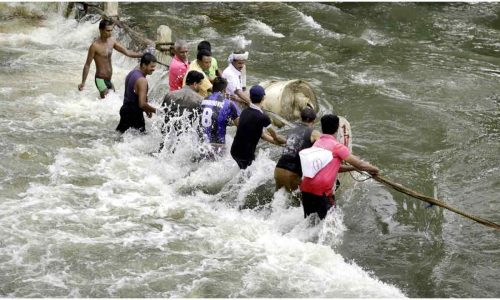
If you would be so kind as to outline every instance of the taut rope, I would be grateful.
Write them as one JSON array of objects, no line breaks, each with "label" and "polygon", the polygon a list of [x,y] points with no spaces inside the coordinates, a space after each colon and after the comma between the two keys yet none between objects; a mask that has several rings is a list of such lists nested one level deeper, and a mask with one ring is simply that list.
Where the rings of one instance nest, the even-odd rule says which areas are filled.
[{"label": "taut rope", "polygon": [[373,176],[366,173],[358,170],[358,172],[371,177],[375,180],[400,192],[410,196],[417,199],[424,201],[431,204],[436,205],[449,210],[484,225],[495,229],[500,231],[500,225],[491,221],[485,219],[462,211],[448,204],[444,201],[430,197],[424,195],[405,187],[386,178],[379,175]]}]

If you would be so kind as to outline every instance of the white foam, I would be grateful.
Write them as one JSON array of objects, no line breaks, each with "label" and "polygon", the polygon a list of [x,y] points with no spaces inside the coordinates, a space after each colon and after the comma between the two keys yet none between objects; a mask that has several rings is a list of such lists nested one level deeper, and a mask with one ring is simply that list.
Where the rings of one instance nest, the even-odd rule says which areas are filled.
[{"label": "white foam", "polygon": [[315,21],[313,17],[306,15],[303,13],[299,11],[297,11],[300,16],[305,23],[309,26],[315,29],[323,29],[321,25]]},{"label": "white foam", "polygon": [[382,33],[372,29],[367,29],[362,33],[360,38],[366,41],[371,45],[378,45],[382,46],[386,45],[391,42],[391,39],[383,35]]},{"label": "white foam", "polygon": [[204,39],[212,40],[216,40],[221,38],[220,34],[212,27],[205,27],[200,30],[200,36],[203,36]]},{"label": "white foam", "polygon": [[283,34],[274,32],[272,28],[268,25],[258,20],[252,19],[249,20],[249,21],[247,33],[255,32],[256,31],[266,36],[281,38],[285,37]]},{"label": "white foam", "polygon": [[[75,19],[66,19],[61,16],[53,15],[42,22],[42,26],[34,28],[30,31],[23,33],[12,32],[6,33],[0,33],[0,43],[4,43],[9,46],[22,48],[26,46],[27,44],[32,43],[39,47],[50,46],[54,46],[61,50],[64,49],[70,49],[74,47],[83,48],[87,48],[92,40],[98,36],[97,26],[95,24],[85,23],[78,24]],[[78,39],[74,39],[75,35],[79,37]]]},{"label": "white foam", "polygon": [[370,277],[366,272],[354,264],[346,263],[341,256],[332,252],[331,248],[312,243],[304,243],[294,239],[284,238],[279,236],[262,234],[257,242],[262,253],[266,253],[266,257],[250,268],[243,278],[245,288],[242,292],[242,296],[247,296],[251,297],[259,294],[266,290],[271,290],[298,296],[307,297],[401,297],[404,296],[395,288]]},{"label": "white foam", "polygon": [[370,85],[376,87],[378,92],[379,93],[385,96],[398,99],[407,101],[412,100],[411,96],[406,94],[395,87],[389,85],[389,82],[368,72],[362,72],[351,76],[354,83],[362,85]]},{"label": "white foam", "polygon": [[5,95],[3,96],[7,96],[11,94],[13,90],[13,88],[11,87],[1,87],[0,90],[0,94]]},{"label": "white foam", "polygon": [[362,72],[352,76],[353,82],[362,85],[384,86],[385,82],[385,80],[380,78],[375,78],[370,74],[366,72]]},{"label": "white foam", "polygon": [[237,35],[229,38],[234,43],[236,48],[239,49],[245,49],[246,47],[247,46],[251,44],[252,42],[251,40],[247,40],[244,35]]}]

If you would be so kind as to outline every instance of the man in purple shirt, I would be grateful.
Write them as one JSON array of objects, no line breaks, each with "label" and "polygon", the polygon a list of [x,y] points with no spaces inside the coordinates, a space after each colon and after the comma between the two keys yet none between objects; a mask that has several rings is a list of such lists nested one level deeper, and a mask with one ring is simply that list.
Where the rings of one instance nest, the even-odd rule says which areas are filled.
[{"label": "man in purple shirt", "polygon": [[143,114],[144,112],[150,119],[153,113],[157,113],[155,108],[148,104],[147,98],[148,88],[148,83],[146,79],[146,75],[151,75],[155,69],[157,60],[155,56],[149,53],[145,53],[141,59],[139,68],[134,68],[127,76],[125,80],[125,88],[123,104],[120,110],[120,121],[116,129],[119,132],[123,133],[130,128],[136,129],[141,132],[145,132],[145,120]]}]

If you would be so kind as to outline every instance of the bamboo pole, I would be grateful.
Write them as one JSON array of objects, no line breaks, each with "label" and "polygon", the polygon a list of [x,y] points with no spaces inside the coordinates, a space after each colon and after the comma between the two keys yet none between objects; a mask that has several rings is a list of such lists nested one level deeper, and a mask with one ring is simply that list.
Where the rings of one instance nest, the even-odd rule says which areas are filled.
[{"label": "bamboo pole", "polygon": [[500,230],[500,225],[498,224],[478,216],[467,213],[460,210],[450,205],[444,201],[424,195],[410,189],[379,175],[373,176],[366,173],[358,170],[358,172],[371,177],[375,180],[400,192],[415,198],[437,206],[444,208],[467,218],[475,221],[479,223],[497,230]]}]

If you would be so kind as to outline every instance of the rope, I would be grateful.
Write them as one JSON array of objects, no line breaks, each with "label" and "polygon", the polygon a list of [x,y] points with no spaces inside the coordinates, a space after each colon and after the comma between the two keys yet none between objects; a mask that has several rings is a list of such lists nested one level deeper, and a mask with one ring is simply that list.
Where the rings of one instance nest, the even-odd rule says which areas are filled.
[{"label": "rope", "polygon": [[161,62],[157,61],[156,63],[163,66],[168,70],[169,70],[169,65],[165,64]]},{"label": "rope", "polygon": [[484,225],[495,229],[500,231],[500,225],[475,215],[470,214],[462,211],[446,203],[445,201],[426,196],[403,186],[388,179],[379,175],[373,176],[358,170],[356,171],[360,173],[369,176],[375,180],[400,192],[410,196],[417,199],[424,201],[431,204],[436,205],[449,210],[460,215]]},{"label": "rope", "polygon": [[295,128],[296,126],[297,125],[290,123],[292,122],[287,121],[286,119],[279,115],[278,114],[266,109],[263,109],[263,111],[265,111],[270,114],[284,124],[292,128]]},{"label": "rope", "polygon": [[159,46],[167,45],[171,46],[175,44],[174,42],[156,42],[156,45]]},{"label": "rope", "polygon": [[[353,174],[351,173],[353,172],[348,172],[354,181],[359,182],[364,182],[372,178],[371,176],[367,176],[367,177],[363,179],[359,179],[355,178]],[[365,175],[367,174],[362,174]]]}]

